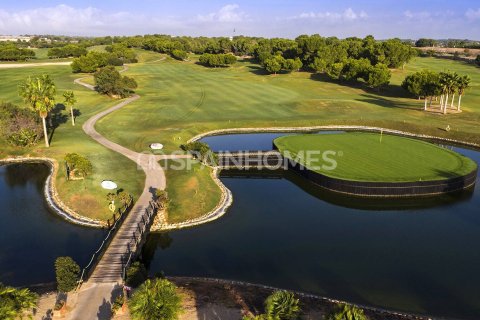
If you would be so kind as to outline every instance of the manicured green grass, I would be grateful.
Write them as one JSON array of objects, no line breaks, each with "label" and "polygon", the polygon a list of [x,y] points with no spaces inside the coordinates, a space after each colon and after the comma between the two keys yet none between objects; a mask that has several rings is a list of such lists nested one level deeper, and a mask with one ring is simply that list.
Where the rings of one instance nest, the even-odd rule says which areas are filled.
[{"label": "manicured green grass", "polygon": [[[177,150],[180,144],[199,133],[219,128],[244,127],[300,126],[334,124],[348,124],[373,125],[466,140],[480,143],[480,69],[460,62],[430,58],[417,58],[404,69],[394,71],[391,85],[382,92],[368,91],[361,87],[353,87],[329,81],[323,77],[304,72],[273,76],[264,74],[258,65],[246,61],[237,63],[234,67],[211,69],[196,65],[194,59],[190,62],[180,62],[169,59],[160,61],[131,65],[126,74],[135,78],[139,85],[138,92],[142,98],[101,121],[98,126],[99,130],[114,141],[138,151],[146,150],[151,142],[163,142],[167,152]],[[472,87],[462,99],[464,113],[445,116],[422,111],[423,102],[408,96],[399,85],[406,75],[423,68],[430,68],[436,70],[450,70],[469,75],[472,79]],[[448,124],[452,131],[444,131]]]},{"label": "manicured green grass", "polygon": [[[476,163],[472,160],[453,151],[426,142],[408,138],[378,133],[356,133],[294,135],[279,137],[273,141],[280,152],[288,158],[300,163],[312,170],[330,177],[348,180],[359,181],[392,182],[407,182],[439,180],[467,175],[476,169]],[[333,153],[329,155],[323,153],[327,151]],[[324,155],[330,160],[326,161],[323,157]],[[317,151],[316,155],[310,152]],[[331,161],[335,161],[336,165]]]},{"label": "manicured green grass", "polygon": [[11,102],[20,105],[24,104],[18,96],[18,85],[30,75],[47,73],[52,77],[57,86],[57,100],[62,101],[62,93],[66,90],[73,90],[78,101],[76,108],[82,113],[77,119],[76,126],[72,127],[67,109],[61,112],[66,122],[60,124],[53,134],[51,148],[45,148],[42,141],[34,147],[27,149],[12,147],[0,140],[0,159],[12,155],[31,155],[53,157],[62,163],[65,153],[75,152],[86,156],[93,162],[94,173],[84,181],[66,181],[64,167],[60,165],[60,172],[56,181],[59,193],[63,201],[81,214],[92,218],[106,219],[112,216],[107,207],[106,195],[108,192],[100,187],[101,180],[110,179],[116,181],[119,187],[133,194],[137,199],[143,189],[144,173],[138,170],[136,164],[121,155],[107,149],[85,135],[81,127],[84,122],[91,116],[119,102],[103,96],[74,84],[73,80],[81,75],[73,75],[69,66],[50,66],[46,67],[38,67],[0,70],[0,77],[2,85],[0,87],[0,101]]},{"label": "manicured green grass", "polygon": [[[167,190],[170,201],[167,213],[167,219],[169,223],[175,223],[184,221],[198,217],[214,209],[220,199],[220,189],[211,178],[211,169],[202,165],[197,162],[192,162],[192,166],[190,169],[186,168],[181,170],[177,170],[172,166],[161,164],[166,168]],[[188,160],[177,160],[183,162]],[[174,166],[178,166],[177,162]]]}]

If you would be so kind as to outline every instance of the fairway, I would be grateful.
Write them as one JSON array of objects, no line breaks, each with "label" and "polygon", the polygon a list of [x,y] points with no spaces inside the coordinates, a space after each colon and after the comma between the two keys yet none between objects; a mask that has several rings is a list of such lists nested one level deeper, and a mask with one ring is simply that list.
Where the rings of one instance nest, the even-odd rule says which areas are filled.
[{"label": "fairway", "polygon": [[[273,141],[282,154],[291,159],[295,160],[313,171],[318,172],[329,177],[352,181],[373,182],[409,182],[443,180],[467,175],[476,169],[476,164],[473,160],[452,151],[427,142],[401,137],[376,133],[367,133],[349,132],[351,133],[298,135],[279,137]],[[335,160],[337,164],[335,168],[323,159],[321,154],[312,155],[310,159],[304,154],[311,150],[323,152],[330,151],[336,153],[327,157]],[[321,168],[323,164],[329,168]]]},{"label": "fairway", "polygon": [[[222,128],[331,125],[369,125],[480,143],[480,96],[478,88],[480,81],[480,69],[461,62],[431,58],[417,58],[406,66],[404,70],[393,70],[391,85],[381,91],[366,90],[362,87],[328,80],[321,76],[305,72],[295,72],[290,74],[264,75],[259,65],[247,60],[241,60],[231,68],[207,68],[195,64],[197,58],[193,57],[190,62],[179,62],[168,58],[162,61],[156,60],[131,65],[125,74],[134,78],[139,83],[138,93],[142,98],[99,121],[97,128],[101,134],[118,143],[139,152],[146,150],[150,143],[159,142],[164,144],[166,153],[178,150],[180,145],[199,133]],[[462,100],[463,113],[444,116],[423,111],[423,102],[409,96],[400,86],[406,75],[429,67],[436,71],[450,70],[469,75],[472,79],[471,87]],[[452,128],[448,133],[444,129],[448,124]]]}]

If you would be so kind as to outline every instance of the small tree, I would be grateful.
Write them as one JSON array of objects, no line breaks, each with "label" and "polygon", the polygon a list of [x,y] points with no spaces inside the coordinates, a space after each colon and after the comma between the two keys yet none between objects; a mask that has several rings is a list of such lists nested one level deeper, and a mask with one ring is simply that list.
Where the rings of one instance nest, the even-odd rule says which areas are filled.
[{"label": "small tree", "polygon": [[133,90],[137,88],[137,84],[134,79],[126,76],[122,77],[118,71],[112,66],[108,66],[98,70],[94,75],[95,82],[97,91],[102,94],[106,94],[110,96],[116,96],[125,97],[134,91]]},{"label": "small tree", "polygon": [[276,56],[265,60],[264,63],[264,67],[266,71],[272,74],[272,73],[276,75],[279,71],[281,71],[284,61],[283,57],[279,56]]},{"label": "small tree", "polygon": [[56,275],[57,287],[60,292],[66,293],[71,291],[76,288],[80,273],[80,268],[76,262],[70,257],[60,257],[56,259],[55,264]]},{"label": "small tree", "polygon": [[370,68],[367,74],[366,81],[368,86],[372,88],[379,88],[386,85],[390,82],[391,75],[390,71],[386,65],[380,63]]},{"label": "small tree", "polygon": [[78,176],[84,178],[93,172],[93,166],[91,162],[85,157],[81,155],[74,153],[70,153],[65,155],[65,160],[69,169],[71,174],[74,176]]},{"label": "small tree", "polygon": [[73,91],[65,91],[63,94],[63,96],[65,100],[64,104],[70,108],[70,110],[72,123],[73,127],[75,124],[75,120],[73,108],[76,102],[77,102]]},{"label": "small tree", "polygon": [[137,290],[133,295],[129,303],[130,311],[133,320],[154,320],[158,319],[167,320],[176,320],[181,307],[181,299],[176,291],[177,287],[166,279],[156,279],[154,280],[148,280],[142,285]]}]

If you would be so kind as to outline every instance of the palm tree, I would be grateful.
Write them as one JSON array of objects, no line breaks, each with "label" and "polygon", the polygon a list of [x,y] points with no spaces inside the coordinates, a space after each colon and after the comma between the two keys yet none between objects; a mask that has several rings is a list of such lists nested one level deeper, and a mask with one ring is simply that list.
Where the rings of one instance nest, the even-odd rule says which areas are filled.
[{"label": "palm tree", "polygon": [[63,94],[63,96],[65,100],[65,105],[70,107],[71,118],[72,120],[72,125],[75,126],[75,118],[74,116],[73,107],[77,101],[74,95],[74,92],[72,91],[65,91]]},{"label": "palm tree", "polygon": [[461,101],[462,97],[464,94],[466,89],[468,88],[471,81],[470,77],[468,75],[464,75],[464,76],[459,78],[459,80],[457,84],[457,88],[459,96],[457,108],[457,111],[461,111]]},{"label": "palm tree", "polygon": [[0,319],[10,320],[23,319],[24,313],[36,307],[38,296],[34,293],[27,289],[16,289],[12,287],[7,287],[0,283]]},{"label": "palm tree", "polygon": [[449,77],[448,73],[442,72],[441,71],[439,82],[441,89],[440,107],[441,112],[443,112],[444,104],[445,106],[444,101],[446,101],[448,98],[448,88],[449,82],[448,84],[449,78]]},{"label": "palm tree", "polygon": [[459,80],[460,80],[460,77],[456,72],[451,74],[451,81],[450,92],[448,93],[452,94],[452,97],[450,107],[453,108],[454,102],[455,93],[457,92]]},{"label": "palm tree", "polygon": [[299,300],[295,298],[293,293],[285,291],[276,291],[266,299],[265,304],[265,315],[267,319],[276,319],[287,320],[296,319],[300,311]]},{"label": "palm tree", "polygon": [[351,305],[343,304],[338,304],[334,310],[324,318],[327,320],[368,320],[368,319],[365,315],[362,309],[359,308]]},{"label": "palm tree", "polygon": [[43,75],[32,78],[30,76],[24,83],[19,86],[19,95],[23,98],[25,103],[29,105],[34,111],[38,112],[42,120],[45,142],[46,147],[49,147],[49,142],[46,124],[46,118],[55,105],[55,100],[56,88],[51,78],[47,75]]},{"label": "palm tree", "polygon": [[155,320],[159,319],[168,320],[176,320],[181,307],[181,299],[176,291],[176,286],[167,280],[165,279],[146,280],[135,292],[130,300],[129,305],[131,315],[133,320]]}]

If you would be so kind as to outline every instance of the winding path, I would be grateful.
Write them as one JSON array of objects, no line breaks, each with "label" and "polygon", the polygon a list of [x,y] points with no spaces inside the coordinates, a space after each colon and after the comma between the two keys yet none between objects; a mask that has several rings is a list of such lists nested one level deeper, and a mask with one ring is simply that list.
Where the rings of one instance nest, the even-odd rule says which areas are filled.
[{"label": "winding path", "polygon": [[[115,291],[121,290],[122,282],[122,263],[121,258],[131,240],[132,235],[141,219],[141,214],[149,204],[156,189],[164,189],[166,185],[166,180],[164,172],[158,161],[158,157],[153,157],[133,151],[107,139],[96,131],[95,125],[98,120],[140,98],[139,94],[133,96],[106,110],[97,114],[86,121],[82,127],[85,133],[93,139],[104,146],[123,155],[136,163],[139,169],[144,171],[146,176],[144,190],[118,231],[93,272],[89,280],[81,287],[74,305],[74,309],[68,319],[110,319],[110,308]],[[93,86],[82,82],[80,78],[74,81],[93,91]]]}]

